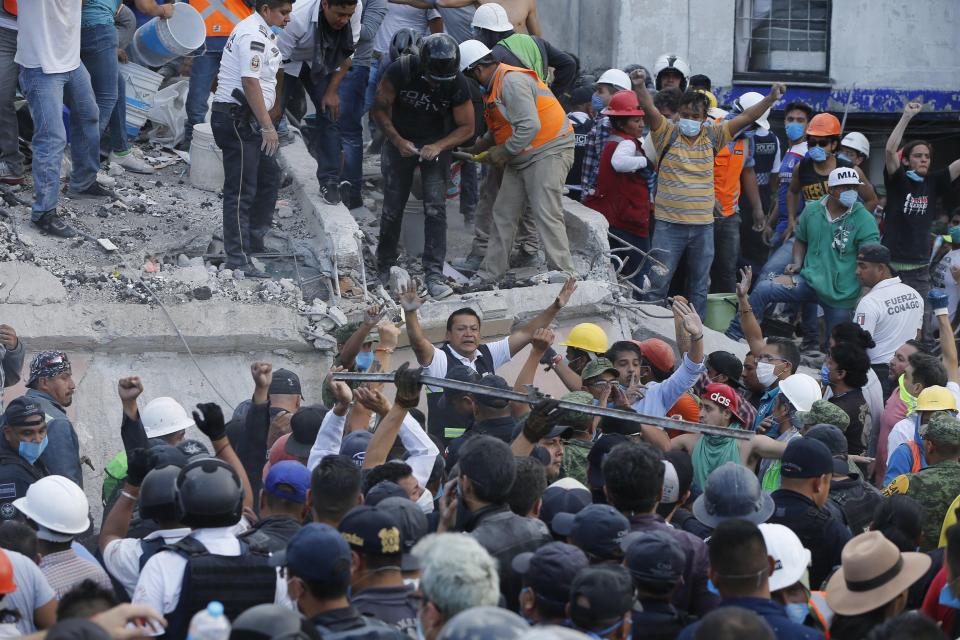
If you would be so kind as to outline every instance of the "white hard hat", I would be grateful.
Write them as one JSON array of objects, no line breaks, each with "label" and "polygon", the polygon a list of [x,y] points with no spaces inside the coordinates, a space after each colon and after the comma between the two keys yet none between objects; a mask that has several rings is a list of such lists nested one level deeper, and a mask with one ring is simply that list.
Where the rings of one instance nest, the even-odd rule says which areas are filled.
[{"label": "white hard hat", "polygon": [[778,383],[779,389],[795,408],[799,411],[809,411],[815,401],[821,399],[822,393],[819,383],[813,378],[805,374],[799,373],[790,376]]},{"label": "white hard hat", "polygon": [[841,146],[849,147],[857,151],[867,157],[870,155],[870,146],[866,137],[862,134],[858,132],[849,132],[841,141]]},{"label": "white hard hat", "polygon": [[855,168],[849,167],[839,167],[830,172],[828,179],[828,187],[851,185],[858,185],[862,184],[860,177]]},{"label": "white hard hat", "polygon": [[158,397],[148,403],[141,412],[141,419],[148,438],[156,438],[171,434],[186,429],[195,425],[194,421],[177,401],[169,397]]},{"label": "white hard hat", "polygon": [[492,2],[481,6],[477,9],[471,23],[472,27],[480,28],[496,32],[504,32],[513,30],[514,26],[510,21],[507,13],[503,7],[499,4]]},{"label": "white hard hat", "polygon": [[627,73],[619,69],[613,68],[606,71],[600,76],[596,82],[599,83],[610,84],[622,90],[627,90],[631,89],[632,85],[631,81]]},{"label": "white hard hat", "polygon": [[478,40],[466,40],[459,45],[460,55],[460,71],[462,72],[474,65],[480,60],[490,55],[491,53],[490,49]]},{"label": "white hard hat", "polygon": [[56,474],[39,479],[28,487],[25,497],[15,500],[12,505],[27,517],[46,529],[61,534],[77,535],[86,531],[90,525],[88,513],[89,505],[83,490],[68,478]]},{"label": "white hard hat", "polygon": [[[763,101],[764,96],[756,92],[746,92],[734,101],[734,112],[741,113],[759,103]],[[768,130],[770,129],[768,118],[770,111],[769,107],[755,122],[759,127]]]},{"label": "white hard hat", "polygon": [[758,526],[763,536],[768,555],[775,560],[775,569],[768,579],[769,583],[769,590],[773,592],[789,587],[801,581],[811,562],[811,553],[791,529],[781,524],[763,523]]},{"label": "white hard hat", "polygon": [[668,53],[660,56],[655,63],[653,72],[655,84],[663,70],[673,69],[681,73],[684,79],[682,86],[684,89],[686,86],[686,81],[690,75],[690,66],[681,58],[675,54]]}]

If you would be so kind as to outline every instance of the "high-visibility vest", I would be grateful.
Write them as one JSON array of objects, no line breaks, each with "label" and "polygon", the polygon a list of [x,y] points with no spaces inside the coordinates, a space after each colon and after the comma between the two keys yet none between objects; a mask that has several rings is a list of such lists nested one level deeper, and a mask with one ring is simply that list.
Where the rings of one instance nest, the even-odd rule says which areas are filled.
[{"label": "high-visibility vest", "polygon": [[254,12],[244,0],[188,0],[188,4],[192,6],[199,12],[205,23],[207,37],[229,36],[234,27]]},{"label": "high-visibility vest", "polygon": [[2,12],[15,17],[18,15],[17,0],[2,0]]},{"label": "high-visibility vest", "polygon": [[722,216],[727,217],[735,213],[740,195],[740,180],[746,157],[746,140],[741,138],[731,145],[726,145],[716,154],[714,172],[715,194],[717,204]]},{"label": "high-visibility vest", "polygon": [[826,592],[822,591],[811,591],[811,596],[809,602],[810,608],[810,612],[820,624],[825,640],[830,640],[830,627],[834,617],[834,613],[830,608],[826,601]]},{"label": "high-visibility vest", "polygon": [[910,451],[912,460],[910,473],[915,473],[923,469],[923,463],[919,444],[914,440],[910,440],[907,444]]},{"label": "high-visibility vest", "polygon": [[500,64],[495,73],[488,92],[484,99],[485,104],[484,117],[496,143],[503,144],[513,135],[512,126],[506,116],[506,111],[501,98],[502,83],[505,74],[513,72],[526,74],[537,83],[536,103],[540,122],[540,129],[525,151],[533,149],[564,135],[572,135],[573,128],[562,106],[544,82],[540,80],[535,72],[524,68]]}]

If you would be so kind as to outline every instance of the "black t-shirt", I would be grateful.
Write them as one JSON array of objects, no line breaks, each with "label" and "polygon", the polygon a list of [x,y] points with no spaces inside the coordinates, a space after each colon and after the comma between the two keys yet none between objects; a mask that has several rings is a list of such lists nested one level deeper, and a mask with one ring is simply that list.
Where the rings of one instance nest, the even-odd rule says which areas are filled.
[{"label": "black t-shirt", "polygon": [[433,87],[426,81],[420,71],[419,57],[411,55],[405,65],[403,55],[391,64],[386,71],[386,77],[394,88],[396,96],[392,109],[392,121],[399,135],[419,146],[433,143],[441,139],[455,128],[452,112],[452,107],[461,105],[471,100],[466,78],[462,73],[458,73],[456,79],[452,82]]},{"label": "black t-shirt", "polygon": [[[825,175],[818,173],[813,160],[808,156],[802,159],[795,170],[798,174],[798,178],[800,185],[802,201],[801,202],[801,211],[805,203],[822,199],[827,193],[829,173]],[[836,159],[836,168],[845,167],[853,167],[850,162],[838,157]]]},{"label": "black t-shirt", "polygon": [[901,165],[892,176],[884,170],[884,182],[887,192],[887,203],[885,209],[885,234],[882,243],[889,248],[892,260],[898,262],[925,264],[929,260],[930,244],[929,233],[936,209],[935,204],[938,197],[948,192],[950,188],[949,170],[945,169],[928,174],[922,182],[917,182],[907,177],[905,167]]},{"label": "black t-shirt", "polygon": [[840,395],[829,398],[829,402],[842,409],[850,417],[849,425],[845,431],[848,447],[848,453],[854,455],[861,455],[865,449],[862,439],[865,424],[871,424],[872,422],[869,406],[866,402],[861,389],[855,389]]}]

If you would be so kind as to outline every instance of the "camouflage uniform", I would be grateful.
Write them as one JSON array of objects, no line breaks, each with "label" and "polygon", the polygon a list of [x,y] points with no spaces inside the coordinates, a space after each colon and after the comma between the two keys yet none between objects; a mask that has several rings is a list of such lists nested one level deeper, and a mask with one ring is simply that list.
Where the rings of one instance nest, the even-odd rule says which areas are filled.
[{"label": "camouflage uniform", "polygon": [[[587,457],[593,445],[593,441],[585,440],[572,439],[564,441],[564,456],[562,466],[562,477],[572,477],[588,487],[587,472],[589,464]],[[563,413],[560,419],[560,424],[567,424],[585,432],[593,418],[588,415],[568,410]],[[581,391],[573,391],[560,398],[564,401],[580,404],[589,405],[593,403],[593,397],[589,392]]]},{"label": "camouflage uniform", "polygon": [[811,427],[818,424],[828,424],[836,427],[845,432],[849,425],[850,419],[847,413],[840,408],[827,400],[821,399],[814,402],[811,407],[811,410],[806,412],[798,412],[798,416],[805,427]]}]

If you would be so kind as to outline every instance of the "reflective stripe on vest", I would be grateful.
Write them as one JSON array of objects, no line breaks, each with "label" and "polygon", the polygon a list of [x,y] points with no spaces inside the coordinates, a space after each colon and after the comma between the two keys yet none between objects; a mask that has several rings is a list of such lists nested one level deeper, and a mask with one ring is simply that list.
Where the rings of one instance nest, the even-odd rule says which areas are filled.
[{"label": "reflective stripe on vest", "polygon": [[199,12],[205,23],[207,37],[227,37],[235,26],[244,19],[252,15],[253,11],[243,0],[188,0],[188,4],[192,6]]},{"label": "reflective stripe on vest", "polygon": [[503,144],[514,134],[512,126],[507,118],[506,111],[501,99],[502,82],[505,75],[510,72],[523,73],[534,79],[537,84],[536,100],[540,129],[534,138],[524,151],[534,149],[564,135],[572,134],[573,129],[562,106],[545,83],[540,80],[534,71],[501,63],[494,74],[489,93],[485,97],[484,117],[496,143]]},{"label": "reflective stripe on vest", "polygon": [[740,138],[732,146],[729,144],[725,146],[716,154],[714,172],[715,196],[722,216],[727,217],[735,213],[740,195],[740,180],[746,157],[746,140]]},{"label": "reflective stripe on vest", "polygon": [[828,605],[826,599],[826,593],[822,591],[812,591],[809,603],[811,612],[821,624],[825,640],[830,640],[830,634],[829,629],[835,615]]},{"label": "reflective stripe on vest", "polygon": [[907,444],[910,450],[912,458],[911,473],[915,473],[921,470],[923,467],[919,444],[914,440],[910,440]]}]

